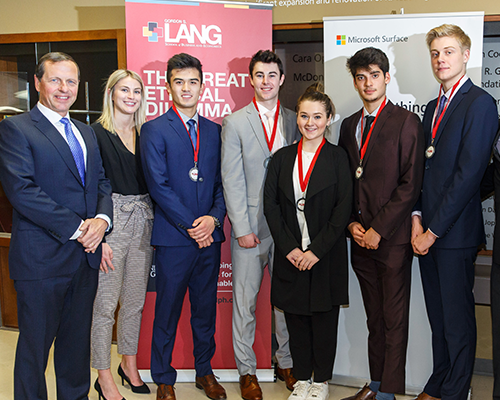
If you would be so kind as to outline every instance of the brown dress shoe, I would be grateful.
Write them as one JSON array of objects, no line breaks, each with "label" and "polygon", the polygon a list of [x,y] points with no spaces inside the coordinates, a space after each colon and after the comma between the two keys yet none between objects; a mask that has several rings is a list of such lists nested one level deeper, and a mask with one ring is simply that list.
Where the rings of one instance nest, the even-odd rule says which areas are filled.
[{"label": "brown dress shoe", "polygon": [[225,390],[218,382],[215,378],[214,374],[210,374],[203,377],[196,377],[196,388],[204,390],[206,395],[211,399],[216,400],[221,400],[227,398]]},{"label": "brown dress shoe", "polygon": [[297,380],[293,375],[292,368],[288,368],[282,369],[277,365],[276,366],[276,371],[275,369],[276,376],[279,380],[284,381],[288,390],[293,391],[294,389],[294,385],[297,381]]},{"label": "brown dress shoe", "polygon": [[159,384],[157,390],[157,395],[156,399],[159,400],[176,400],[176,397],[174,391],[173,385]]},{"label": "brown dress shoe", "polygon": [[436,398],[429,395],[424,392],[422,392],[415,398],[412,400],[440,400],[440,398]]},{"label": "brown dress shoe", "polygon": [[372,391],[366,383],[365,386],[353,396],[348,397],[341,400],[375,400],[375,395],[376,397],[377,392]]},{"label": "brown dress shoe", "polygon": [[248,374],[240,377],[240,385],[241,395],[244,400],[262,400],[262,391],[258,383],[257,376]]}]

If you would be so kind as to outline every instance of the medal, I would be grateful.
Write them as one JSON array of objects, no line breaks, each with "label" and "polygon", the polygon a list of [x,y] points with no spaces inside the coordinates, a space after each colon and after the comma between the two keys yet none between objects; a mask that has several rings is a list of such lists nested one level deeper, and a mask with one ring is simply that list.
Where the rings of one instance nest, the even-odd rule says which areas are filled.
[{"label": "medal", "polygon": [[[386,96],[380,106],[375,118],[366,137],[365,141],[360,149],[360,163],[358,167],[355,172],[355,178],[359,180],[362,176],[364,171],[362,165],[365,154],[375,125],[382,110],[386,104],[387,98]],[[364,108],[363,110],[361,120],[361,134],[363,131]]]},{"label": "medal", "polygon": [[270,156],[269,157],[265,159],[263,164],[265,169],[267,169],[270,161],[271,161],[272,157],[272,155]]},{"label": "medal", "polygon": [[321,143],[316,150],[315,154],[312,160],[305,177],[304,178],[303,171],[302,152],[302,148],[303,138],[299,141],[297,155],[298,170],[299,178],[299,182],[302,193],[302,197],[297,200],[296,204],[298,211],[304,212],[306,200],[305,198],[305,194],[307,187],[311,174],[320,152],[326,141],[324,137]]},{"label": "medal", "polygon": [[359,165],[355,172],[355,177],[356,179],[360,179],[362,177],[363,173],[363,169],[362,165]]},{"label": "medal", "polygon": [[306,199],[303,197],[301,197],[296,203],[297,208],[299,211],[304,212]]},{"label": "medal", "polygon": [[200,138],[200,121],[198,121],[197,126],[197,133],[196,148],[192,140],[187,127],[184,123],[174,104],[172,107],[179,118],[185,127],[187,133],[192,145],[193,149],[194,166],[189,171],[188,175],[190,179],[194,182],[198,182],[198,174],[199,172],[197,164],[198,164],[198,159],[200,143],[199,144]]},{"label": "medal", "polygon": [[426,158],[429,159],[435,154],[435,148],[432,144],[426,149],[425,154]]},{"label": "medal", "polygon": [[446,111],[449,105],[454,93],[458,87],[465,75],[463,75],[454,85],[451,90],[450,94],[439,116],[438,114],[439,108],[439,104],[444,91],[442,83],[440,86],[439,95],[437,101],[432,123],[431,143],[429,147],[426,149],[425,154],[426,158],[429,159],[433,157],[435,153],[435,146],[433,145],[438,129]]},{"label": "medal", "polygon": [[197,164],[195,164],[195,166],[190,169],[189,172],[189,177],[192,181],[196,182],[198,179],[198,171]]}]

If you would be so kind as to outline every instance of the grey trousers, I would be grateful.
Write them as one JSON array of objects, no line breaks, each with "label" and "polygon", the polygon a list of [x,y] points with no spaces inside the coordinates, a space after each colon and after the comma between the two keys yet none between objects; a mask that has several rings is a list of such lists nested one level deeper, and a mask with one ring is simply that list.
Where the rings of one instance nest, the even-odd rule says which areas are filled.
[{"label": "grey trousers", "polygon": [[150,242],[153,220],[153,209],[149,195],[130,195],[126,196],[113,193],[114,223],[112,232],[106,237],[106,241],[113,251],[113,263],[115,270],[108,269],[108,273],[100,272],[97,292],[94,304],[91,337],[91,349],[92,367],[98,369],[109,369],[111,365],[111,343],[115,312],[118,302],[120,306],[117,330],[118,354],[135,355],[137,350],[142,314],[146,293],[147,284],[152,261],[153,251]]},{"label": "grey trousers", "polygon": [[[233,316],[232,320],[234,353],[238,371],[241,376],[248,374],[256,375],[257,364],[256,357],[252,347],[254,343],[256,326],[256,319],[255,314],[257,299],[263,277],[265,265],[269,264],[269,270],[272,276],[272,270],[274,250],[274,244],[271,236],[261,239],[261,243],[256,248],[246,249],[239,246],[237,239],[231,236],[232,275],[233,289]],[[279,347],[276,353],[276,358],[280,368],[292,368],[292,360],[289,347],[289,337],[284,314],[281,310],[275,309],[275,332]]]}]

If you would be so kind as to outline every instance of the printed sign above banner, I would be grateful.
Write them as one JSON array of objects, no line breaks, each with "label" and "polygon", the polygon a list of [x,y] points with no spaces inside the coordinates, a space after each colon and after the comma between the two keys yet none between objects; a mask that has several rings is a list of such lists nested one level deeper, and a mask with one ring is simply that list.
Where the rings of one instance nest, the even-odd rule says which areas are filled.
[{"label": "printed sign above banner", "polygon": [[[127,67],[139,73],[144,81],[147,104],[147,114],[149,121],[165,113],[172,105],[166,87],[166,68],[168,59],[177,53],[188,53],[198,58],[203,66],[203,81],[205,87],[198,105],[198,112],[203,116],[220,124],[224,117],[247,105],[253,97],[253,89],[250,83],[248,68],[252,56],[260,49],[272,49],[272,9],[271,5],[232,2],[156,1],[126,0]],[[236,369],[231,338],[232,294],[232,266],[230,254],[230,225],[226,218],[225,232],[227,241],[222,245],[221,264],[218,286],[216,337],[217,350],[212,361],[212,366],[223,381],[238,380],[239,376]],[[262,284],[257,307],[257,330],[254,348],[257,358],[259,380],[273,380],[271,365],[271,325],[270,280],[267,274]],[[179,370],[178,381],[193,381],[195,376],[190,322],[189,301],[186,297],[178,329],[176,343],[173,354],[173,366]],[[150,381],[149,368],[155,293],[149,291],[144,310],[138,356],[138,365],[144,380]]]},{"label": "printed sign above banner", "polygon": [[467,12],[471,10],[482,10],[487,15],[498,14],[498,3],[490,0],[476,0],[473,4],[467,0],[262,0],[258,3],[268,3],[273,5],[273,24],[289,24],[300,23],[321,22],[324,16],[354,16],[423,13],[443,13],[451,11],[458,12]]}]

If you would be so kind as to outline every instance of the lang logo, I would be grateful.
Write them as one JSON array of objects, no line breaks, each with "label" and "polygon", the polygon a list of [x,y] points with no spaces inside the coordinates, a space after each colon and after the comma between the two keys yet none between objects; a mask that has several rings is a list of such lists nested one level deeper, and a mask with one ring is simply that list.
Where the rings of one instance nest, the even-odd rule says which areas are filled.
[{"label": "lang logo", "polygon": [[220,27],[216,25],[201,25],[189,24],[184,21],[167,19],[164,26],[165,36],[165,44],[171,46],[193,46],[214,47],[221,47],[222,43],[222,31]]},{"label": "lang logo", "polygon": [[346,45],[346,35],[336,35],[336,44],[339,45]]},{"label": "lang logo", "polygon": [[147,26],[143,26],[143,37],[147,37],[148,38],[148,42],[158,42],[158,38],[164,37],[163,36],[163,28],[158,28],[158,23],[156,22],[148,22]]}]

